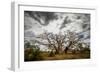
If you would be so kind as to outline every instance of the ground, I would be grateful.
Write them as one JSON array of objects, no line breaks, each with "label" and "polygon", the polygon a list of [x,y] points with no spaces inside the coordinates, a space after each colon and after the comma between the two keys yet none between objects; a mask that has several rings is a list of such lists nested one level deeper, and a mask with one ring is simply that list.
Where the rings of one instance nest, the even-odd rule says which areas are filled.
[{"label": "ground", "polygon": [[[25,61],[44,61],[45,60],[47,61],[47,60],[69,60],[69,59],[71,60],[72,59],[73,60],[73,59],[90,59],[90,50],[87,50],[87,51],[81,51],[80,53],[79,51],[75,51],[75,52],[67,52],[67,53],[62,53],[62,54],[53,54],[53,53],[50,54],[50,52],[41,52],[39,54],[35,54],[33,55],[32,52],[30,54],[27,54],[27,56],[25,56],[25,58],[27,57],[27,60],[25,59]],[[29,59],[28,57],[30,57]],[[29,55],[29,56],[28,55]]]},{"label": "ground", "polygon": [[66,53],[62,54],[58,54],[52,57],[48,56],[48,54],[46,53],[42,54],[43,59],[46,60],[57,60],[70,59],[86,59],[90,58],[90,53],[88,52],[86,53],[70,53],[64,54]]}]

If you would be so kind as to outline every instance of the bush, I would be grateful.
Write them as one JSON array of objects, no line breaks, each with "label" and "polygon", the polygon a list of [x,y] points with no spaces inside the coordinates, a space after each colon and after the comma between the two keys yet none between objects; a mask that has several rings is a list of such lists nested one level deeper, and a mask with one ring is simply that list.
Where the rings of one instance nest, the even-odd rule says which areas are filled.
[{"label": "bush", "polygon": [[55,56],[55,54],[52,50],[49,54],[49,57],[51,57]]},{"label": "bush", "polygon": [[24,48],[27,49],[25,48],[30,48],[31,44],[30,46],[30,42],[28,42],[24,44]]},{"label": "bush", "polygon": [[85,49],[81,50],[81,53],[90,53],[90,49],[88,48],[83,48]]},{"label": "bush", "polygon": [[42,60],[42,56],[40,54],[41,52],[39,47],[34,46],[29,49],[26,49],[24,52],[24,60],[27,61],[35,61]]}]

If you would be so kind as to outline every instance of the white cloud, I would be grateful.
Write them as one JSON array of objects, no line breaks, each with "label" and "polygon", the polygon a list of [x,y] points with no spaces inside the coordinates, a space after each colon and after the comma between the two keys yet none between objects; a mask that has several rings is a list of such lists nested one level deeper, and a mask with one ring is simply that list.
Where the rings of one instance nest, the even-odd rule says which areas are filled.
[{"label": "white cloud", "polygon": [[[55,13],[55,14],[57,17],[57,19],[53,19],[52,21],[48,21],[50,22],[46,25],[45,26],[41,24],[36,20],[35,19],[28,16],[29,17],[25,16],[25,26],[29,29],[25,29],[25,32],[30,31],[34,33],[34,35],[38,35],[43,33],[44,31],[51,32],[54,34],[56,34],[60,32],[61,30],[62,33],[67,30],[73,31],[77,33],[82,32],[83,32],[85,28],[83,28],[83,23],[87,24],[85,25],[90,25],[90,20],[89,22],[90,19],[89,18],[84,15],[86,14],[82,14],[68,13]],[[41,23],[45,23],[45,18],[43,17],[42,19],[40,18]],[[85,36],[91,35],[89,33],[89,32],[85,33],[82,34]],[[29,37],[25,36],[25,38],[29,39],[28,38],[30,39],[32,37],[27,36]],[[63,25],[64,27],[61,29],[59,28]],[[77,19],[77,16],[79,16],[81,17]],[[70,22],[67,22],[67,20],[70,20]],[[64,23],[64,21],[65,19],[66,23]],[[91,30],[87,30],[85,31],[90,31]],[[28,35],[32,35],[30,34],[25,34]],[[89,43],[89,39],[90,39],[89,37],[88,41]]]}]

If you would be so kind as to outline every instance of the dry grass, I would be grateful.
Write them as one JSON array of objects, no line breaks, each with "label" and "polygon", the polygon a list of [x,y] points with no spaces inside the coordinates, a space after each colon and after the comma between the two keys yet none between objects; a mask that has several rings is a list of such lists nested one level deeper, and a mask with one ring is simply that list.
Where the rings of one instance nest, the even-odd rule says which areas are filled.
[{"label": "dry grass", "polygon": [[88,53],[73,53],[61,54],[56,54],[55,56],[51,57],[47,56],[50,54],[46,53],[43,53],[41,54],[43,58],[43,60],[58,60],[71,59],[89,59],[90,57],[90,52],[86,52]]},{"label": "dry grass", "polygon": [[[43,60],[69,60],[69,59],[89,59],[90,58],[90,50],[87,50],[87,51],[81,51],[81,52],[77,51],[76,52],[70,52],[70,51],[65,54],[65,53],[62,53],[62,54],[54,54],[53,56],[52,55],[50,55],[50,52],[40,52],[40,53],[36,53],[36,54],[35,53],[32,53],[32,51],[30,52],[30,50],[29,50],[29,54],[27,54],[28,51],[25,54],[27,54],[25,57],[25,58],[28,58],[28,60],[25,60],[25,61],[43,61]],[[28,56],[27,56],[28,55]]]}]

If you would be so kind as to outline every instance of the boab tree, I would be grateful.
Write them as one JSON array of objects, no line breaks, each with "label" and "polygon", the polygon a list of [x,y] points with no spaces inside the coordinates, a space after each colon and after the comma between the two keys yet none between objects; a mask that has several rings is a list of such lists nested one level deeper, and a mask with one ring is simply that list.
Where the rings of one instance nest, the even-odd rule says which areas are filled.
[{"label": "boab tree", "polygon": [[75,44],[77,44],[79,40],[78,37],[77,37],[75,32],[67,31],[68,32],[64,32],[63,34],[60,32],[57,34],[50,33],[46,32],[42,34],[41,34],[40,38],[41,38],[46,41],[46,44],[44,45],[48,46],[49,50],[50,48],[52,52],[54,50],[56,54],[59,54],[64,52],[67,53],[67,50],[75,46],[77,45]]},{"label": "boab tree", "polygon": [[68,49],[75,50],[79,50],[79,46],[78,46],[80,39],[79,39],[77,34],[75,32],[67,31],[67,40],[68,44],[65,49],[66,50],[64,50],[66,54],[67,50]]},{"label": "boab tree", "polygon": [[49,33],[46,32],[42,34],[41,37],[43,39],[47,41],[46,44],[47,42],[46,46],[47,45],[49,49],[54,50],[56,54],[58,54],[62,53],[64,48],[64,44],[67,43],[66,39],[67,35],[65,34],[61,34],[61,32],[57,34]]}]

